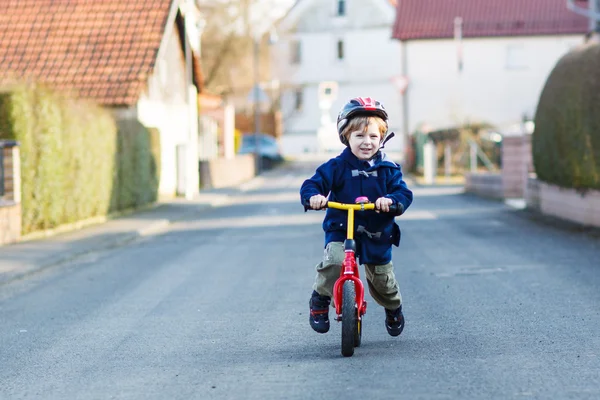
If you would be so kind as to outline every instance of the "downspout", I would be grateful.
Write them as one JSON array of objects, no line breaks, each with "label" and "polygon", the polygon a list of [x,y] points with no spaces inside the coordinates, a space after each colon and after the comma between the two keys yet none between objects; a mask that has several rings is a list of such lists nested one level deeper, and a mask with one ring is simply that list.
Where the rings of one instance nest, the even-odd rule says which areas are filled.
[{"label": "downspout", "polygon": [[189,38],[192,31],[189,27],[191,20],[193,1],[185,0],[181,4],[184,9],[182,13],[182,22],[184,43],[185,75],[185,79],[188,109],[188,136],[186,145],[187,167],[185,189],[185,199],[193,199],[199,190],[199,168],[198,145],[198,107],[197,92],[194,86],[193,75],[193,54]]},{"label": "downspout", "polygon": [[[402,93],[402,110],[403,130],[404,149],[405,153],[410,147],[409,114],[409,98],[410,84],[407,84]],[[401,72],[402,76],[408,79],[408,65],[407,52],[408,42],[400,40],[401,50]]]}]

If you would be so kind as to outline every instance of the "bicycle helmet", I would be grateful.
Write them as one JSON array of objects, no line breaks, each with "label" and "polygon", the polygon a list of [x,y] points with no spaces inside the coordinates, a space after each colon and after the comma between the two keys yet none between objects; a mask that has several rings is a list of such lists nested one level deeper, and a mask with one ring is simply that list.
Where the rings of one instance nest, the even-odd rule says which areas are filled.
[{"label": "bicycle helmet", "polygon": [[350,119],[359,115],[370,115],[379,117],[386,123],[386,133],[384,134],[384,138],[387,133],[388,115],[384,107],[380,102],[369,97],[355,97],[346,103],[338,115],[337,122],[337,127],[339,138],[344,145],[348,144],[347,139],[341,134],[346,127]]}]

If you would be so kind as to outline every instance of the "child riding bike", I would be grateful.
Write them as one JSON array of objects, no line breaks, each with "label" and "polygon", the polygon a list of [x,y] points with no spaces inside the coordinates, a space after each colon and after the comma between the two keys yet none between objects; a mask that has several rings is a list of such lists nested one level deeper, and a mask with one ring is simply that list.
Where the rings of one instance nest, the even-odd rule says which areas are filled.
[{"label": "child riding bike", "polygon": [[[385,308],[385,326],[390,336],[399,336],[404,327],[401,293],[393,270],[391,245],[399,246],[400,230],[389,210],[391,204],[397,205],[397,215],[403,214],[413,201],[413,195],[403,179],[401,167],[393,162],[380,150],[393,133],[388,134],[388,114],[381,103],[369,97],[358,97],[350,100],[341,110],[337,119],[337,127],[339,138],[347,147],[341,154],[318,167],[315,174],[303,183],[300,190],[302,205],[309,204],[311,209],[323,209],[329,200],[342,203],[354,203],[356,198],[363,196],[375,203],[375,211],[364,211],[355,216],[356,253],[365,268],[369,290],[374,300]],[[330,327],[329,310],[335,282],[338,278],[345,255],[344,244],[347,220],[344,211],[328,208],[322,225],[325,233],[325,247],[323,259],[316,267],[317,274],[309,303],[310,309],[309,321],[313,330],[320,333],[327,333]]]}]

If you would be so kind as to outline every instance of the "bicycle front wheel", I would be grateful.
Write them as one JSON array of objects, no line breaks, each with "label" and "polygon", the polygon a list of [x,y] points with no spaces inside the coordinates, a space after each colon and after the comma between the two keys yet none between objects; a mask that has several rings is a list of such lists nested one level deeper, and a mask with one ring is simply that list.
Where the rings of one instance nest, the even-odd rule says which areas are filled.
[{"label": "bicycle front wheel", "polygon": [[358,326],[357,321],[356,298],[355,286],[353,281],[348,280],[343,283],[342,296],[342,341],[341,352],[344,357],[348,357],[353,356]]}]

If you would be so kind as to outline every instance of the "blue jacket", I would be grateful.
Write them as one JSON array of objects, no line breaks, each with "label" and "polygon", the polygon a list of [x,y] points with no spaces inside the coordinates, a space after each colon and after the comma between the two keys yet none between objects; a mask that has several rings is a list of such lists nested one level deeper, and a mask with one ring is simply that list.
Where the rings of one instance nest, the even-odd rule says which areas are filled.
[{"label": "blue jacket", "polygon": [[[365,196],[374,203],[379,197],[388,197],[399,206],[399,214],[403,213],[412,203],[413,195],[402,178],[401,167],[388,159],[384,153],[380,153],[372,167],[368,162],[359,160],[347,147],[341,154],[318,167],[315,174],[303,183],[300,190],[301,201],[304,205],[313,195],[320,194],[328,197],[330,201],[354,204],[357,197]],[[371,211],[355,211],[355,237],[360,263],[381,265],[391,261],[391,244],[398,246],[400,241],[400,230],[394,219],[394,215],[387,213],[378,213]],[[343,210],[327,209],[323,224],[325,235],[325,247],[329,242],[336,241],[343,242],[346,238],[347,212]]]}]

